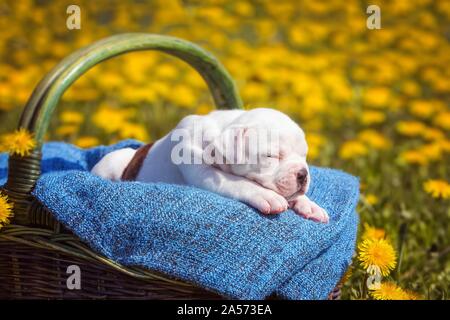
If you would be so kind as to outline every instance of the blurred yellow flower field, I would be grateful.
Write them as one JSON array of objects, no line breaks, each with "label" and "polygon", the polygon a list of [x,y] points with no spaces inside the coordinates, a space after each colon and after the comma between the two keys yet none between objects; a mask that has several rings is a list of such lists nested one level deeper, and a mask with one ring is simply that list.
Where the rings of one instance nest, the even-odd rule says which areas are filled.
[{"label": "blurred yellow flower field", "polygon": [[[361,200],[358,208],[361,220],[359,260],[353,263],[360,269],[351,272],[344,286],[344,298],[407,299],[449,299],[450,275],[450,25],[450,2],[425,0],[376,1],[381,9],[382,29],[370,31],[366,26],[368,1],[246,0],[197,0],[99,1],[78,0],[81,11],[81,30],[66,29],[66,8],[72,1],[5,0],[0,3],[0,131],[4,149],[15,149],[20,155],[28,150],[11,144],[12,139],[33,143],[25,133],[9,135],[15,130],[23,107],[37,83],[53,66],[70,53],[106,36],[124,32],[146,32],[176,36],[195,42],[217,56],[236,81],[246,108],[271,107],[287,113],[304,128],[309,145],[309,162],[315,165],[340,168],[361,178]],[[68,141],[84,148],[130,138],[146,141],[154,140],[166,133],[185,115],[193,113],[205,114],[214,108],[207,87],[199,75],[180,61],[159,53],[139,52],[114,58],[92,69],[65,93],[52,122],[47,139]],[[380,288],[366,294],[363,289],[366,269],[377,261],[385,276]],[[9,217],[10,207],[6,199],[0,198],[0,225]]]}]

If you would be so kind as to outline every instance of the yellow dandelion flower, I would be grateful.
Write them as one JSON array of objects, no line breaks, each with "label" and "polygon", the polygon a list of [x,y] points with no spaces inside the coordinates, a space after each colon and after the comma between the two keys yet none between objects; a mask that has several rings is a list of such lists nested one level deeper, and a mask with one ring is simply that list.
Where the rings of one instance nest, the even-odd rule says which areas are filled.
[{"label": "yellow dandelion flower", "polygon": [[94,114],[92,118],[93,121],[96,126],[104,130],[108,133],[113,133],[118,131],[123,127],[123,123],[127,121],[135,115],[135,110],[129,108],[125,109],[116,109],[112,107],[106,105],[102,105]]},{"label": "yellow dandelion flower", "polygon": [[76,145],[82,148],[88,148],[93,147],[99,144],[99,140],[95,137],[89,136],[82,136],[75,140],[75,145]]},{"label": "yellow dandelion flower", "polygon": [[234,10],[240,15],[246,17],[252,16],[254,12],[254,8],[253,7],[250,3],[242,2],[237,2],[234,7]]},{"label": "yellow dandelion flower", "polygon": [[292,44],[300,46],[307,45],[309,40],[307,33],[306,33],[298,27],[294,27],[290,29],[289,35],[289,39]]},{"label": "yellow dandelion flower", "polygon": [[386,235],[384,230],[370,226],[369,224],[365,223],[364,226],[364,232],[362,236],[362,239],[370,239],[375,240],[384,239]]},{"label": "yellow dandelion flower", "polygon": [[242,94],[245,99],[249,101],[257,101],[261,100],[269,98],[268,97],[268,92],[267,88],[263,85],[259,83],[255,82],[249,82],[244,86],[242,90]]},{"label": "yellow dandelion flower", "polygon": [[371,294],[374,299],[379,300],[406,300],[406,295],[404,291],[398,286],[395,283],[391,282],[383,282],[385,283],[381,283],[379,288],[374,290],[371,290]]},{"label": "yellow dandelion flower", "polygon": [[434,141],[438,140],[443,140],[445,136],[443,132],[441,130],[434,128],[428,128],[422,132],[422,137],[426,140],[430,140]]},{"label": "yellow dandelion flower", "polygon": [[209,104],[201,104],[197,107],[196,114],[203,115],[207,114],[213,110],[215,109]]},{"label": "yellow dandelion flower", "polygon": [[446,130],[450,130],[450,111],[445,111],[436,115],[436,116],[434,119],[434,124],[435,124]]},{"label": "yellow dandelion flower", "polygon": [[136,139],[142,141],[147,141],[149,140],[149,136],[146,129],[143,125],[131,123],[123,123],[123,124],[119,132],[120,137],[123,138],[129,138]]},{"label": "yellow dandelion flower", "polygon": [[356,158],[367,155],[368,151],[366,145],[358,141],[352,140],[354,141],[348,141],[344,143],[341,147],[339,152],[339,156],[343,159],[347,159]]},{"label": "yellow dandelion flower", "polygon": [[368,204],[372,205],[372,206],[378,203],[378,197],[376,195],[372,194],[368,194],[365,196],[365,200],[366,200]]},{"label": "yellow dandelion flower", "polygon": [[450,152],[450,140],[444,139],[440,140],[438,140],[434,142],[435,144],[439,146],[440,149],[444,152]]},{"label": "yellow dandelion flower", "polygon": [[402,92],[403,92],[408,95],[413,97],[417,96],[421,93],[421,89],[420,85],[415,82],[411,81],[407,81],[403,84],[402,88]]},{"label": "yellow dandelion flower", "polygon": [[308,158],[311,159],[316,159],[320,154],[321,147],[325,144],[326,141],[324,136],[314,133],[309,133],[306,138],[307,139],[308,147]]},{"label": "yellow dandelion flower", "polygon": [[413,102],[412,102],[409,107],[410,112],[414,115],[421,118],[428,118],[434,114],[436,110],[435,105],[432,101],[418,100]]},{"label": "yellow dandelion flower", "polygon": [[441,198],[445,199],[450,198],[450,185],[447,181],[441,180],[429,180],[424,183],[424,190],[435,198]]},{"label": "yellow dandelion flower", "polygon": [[173,94],[169,97],[167,98],[174,104],[184,108],[189,108],[194,106],[196,102],[197,99],[195,91],[190,87],[186,85],[178,85],[173,88]]},{"label": "yellow dandelion flower", "polygon": [[396,264],[396,254],[394,249],[391,244],[387,240],[383,239],[364,239],[362,243],[358,247],[359,251],[358,258],[362,265],[364,269],[368,269],[372,265],[379,267],[383,276],[387,276],[391,270],[395,268]]},{"label": "yellow dandelion flower", "polygon": [[429,160],[432,161],[440,160],[442,157],[442,151],[443,151],[440,145],[436,143],[429,143],[431,144],[426,144],[420,147],[418,150],[421,154]]},{"label": "yellow dandelion flower", "polygon": [[400,134],[411,137],[414,136],[422,135],[423,133],[427,128],[422,122],[414,121],[401,121],[397,123],[396,128],[396,129]]},{"label": "yellow dandelion flower", "polygon": [[69,136],[74,134],[78,132],[79,130],[79,126],[75,124],[66,124],[68,125],[63,125],[57,128],[56,130],[56,134],[60,136]]},{"label": "yellow dandelion flower", "polygon": [[375,111],[363,111],[362,115],[361,116],[361,120],[362,124],[367,125],[378,124],[384,122],[386,118],[385,114],[383,112]]},{"label": "yellow dandelion flower", "polygon": [[79,112],[73,111],[65,111],[61,113],[60,117],[61,121],[65,123],[76,124],[80,124],[83,122],[84,118],[83,114]]},{"label": "yellow dandelion flower", "polygon": [[0,229],[4,226],[8,224],[13,215],[12,208],[13,210],[13,204],[9,202],[9,201],[7,196],[0,193]]},{"label": "yellow dandelion flower", "polygon": [[164,79],[175,79],[178,75],[178,70],[175,66],[170,64],[165,63],[160,65],[159,65],[157,69],[156,68],[155,73],[159,78]]},{"label": "yellow dandelion flower", "polygon": [[19,155],[23,157],[29,155],[32,150],[36,147],[36,143],[34,139],[32,134],[24,128],[17,129],[15,132],[3,135],[1,141],[1,149],[7,151],[11,154]]},{"label": "yellow dandelion flower", "polygon": [[363,95],[363,101],[365,105],[378,108],[382,108],[387,106],[392,97],[390,89],[385,87],[373,87],[375,88],[370,88],[365,91]]},{"label": "yellow dandelion flower", "polygon": [[381,150],[390,148],[391,145],[389,140],[381,134],[376,131],[371,129],[361,131],[358,135],[358,139],[375,149],[377,149]]},{"label": "yellow dandelion flower", "polygon": [[424,156],[422,152],[415,150],[406,150],[408,151],[403,151],[399,156],[399,161],[405,163],[409,164],[426,165],[429,163],[428,158]]}]

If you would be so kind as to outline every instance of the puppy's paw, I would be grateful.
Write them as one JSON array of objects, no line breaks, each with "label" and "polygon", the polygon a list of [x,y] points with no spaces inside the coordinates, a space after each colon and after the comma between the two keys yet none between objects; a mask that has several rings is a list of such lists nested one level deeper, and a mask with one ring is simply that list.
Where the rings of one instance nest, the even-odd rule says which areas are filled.
[{"label": "puppy's paw", "polygon": [[326,211],[308,198],[304,195],[295,198],[289,202],[290,207],[298,214],[303,217],[317,222],[325,223],[329,223],[329,217]]},{"label": "puppy's paw", "polygon": [[248,199],[247,203],[261,212],[261,213],[268,214],[277,214],[287,210],[288,208],[288,203],[286,199],[282,196],[271,190],[265,189],[257,192],[251,195]]}]

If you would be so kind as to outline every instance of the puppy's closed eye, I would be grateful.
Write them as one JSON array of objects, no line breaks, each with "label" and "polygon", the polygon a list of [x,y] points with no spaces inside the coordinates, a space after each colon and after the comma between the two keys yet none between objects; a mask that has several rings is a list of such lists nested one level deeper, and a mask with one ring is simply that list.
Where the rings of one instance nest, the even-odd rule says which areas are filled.
[{"label": "puppy's closed eye", "polygon": [[285,154],[281,151],[280,152],[274,151],[276,152],[271,151],[273,152],[269,152],[265,155],[267,158],[271,158],[281,160],[283,157],[284,159]]},{"label": "puppy's closed eye", "polygon": [[278,165],[280,161],[280,158],[278,154],[263,154],[260,158],[260,164],[262,165],[262,169],[266,168],[270,168]]}]

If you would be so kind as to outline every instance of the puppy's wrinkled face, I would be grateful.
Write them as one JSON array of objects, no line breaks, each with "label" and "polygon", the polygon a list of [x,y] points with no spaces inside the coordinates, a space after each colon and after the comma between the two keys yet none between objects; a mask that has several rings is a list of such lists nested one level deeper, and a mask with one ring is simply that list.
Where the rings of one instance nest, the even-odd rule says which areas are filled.
[{"label": "puppy's wrinkled face", "polygon": [[220,137],[217,150],[224,155],[227,163],[217,165],[220,169],[238,176],[242,176],[278,193],[288,199],[295,195],[300,195],[307,192],[310,180],[308,166],[306,162],[307,146],[304,134],[300,127],[285,115],[277,111],[269,109],[255,109],[248,112],[229,127],[225,129]]}]

